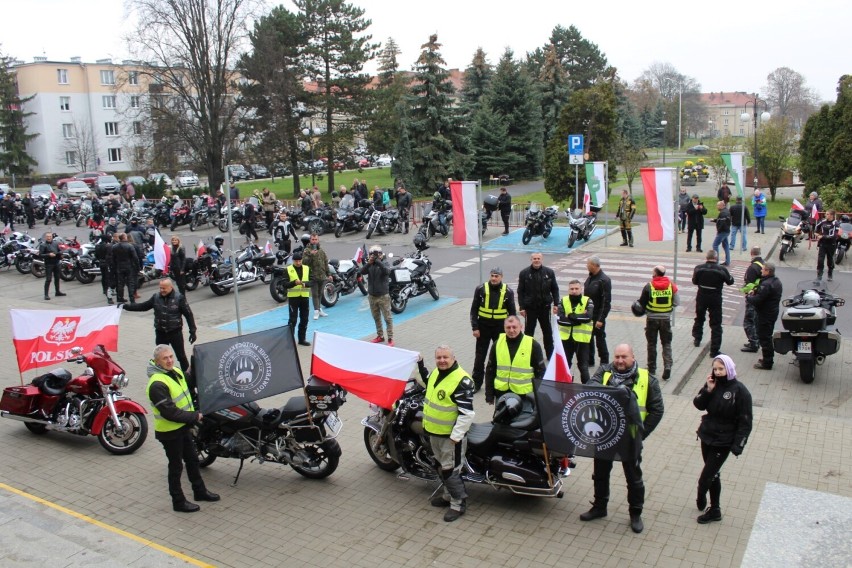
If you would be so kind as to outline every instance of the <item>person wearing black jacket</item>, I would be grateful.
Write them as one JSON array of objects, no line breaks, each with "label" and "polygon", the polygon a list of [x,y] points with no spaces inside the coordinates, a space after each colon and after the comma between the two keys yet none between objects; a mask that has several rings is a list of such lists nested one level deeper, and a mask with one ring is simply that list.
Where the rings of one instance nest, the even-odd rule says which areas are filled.
[{"label": "person wearing black jacket", "polygon": [[386,340],[382,326],[382,319],[384,319],[387,336],[388,345],[394,347],[393,334],[393,318],[390,306],[389,284],[390,266],[384,259],[384,255],[380,246],[374,244],[370,248],[366,263],[360,268],[359,273],[368,276],[368,299],[371,312],[376,327],[377,335],[371,342],[376,343],[382,343]]},{"label": "person wearing black jacket", "polygon": [[412,198],[410,193],[408,193],[405,187],[401,185],[396,192],[396,201],[399,218],[399,225],[397,228],[397,233],[402,229],[403,234],[407,234],[409,230],[410,211],[412,203]]},{"label": "person wearing black jacket", "polygon": [[[510,383],[509,389],[500,389],[495,386],[495,380],[498,375],[498,369],[515,369],[519,371],[526,363],[515,358],[526,335],[521,332],[520,321],[517,316],[508,316],[504,322],[504,331],[495,342],[489,353],[485,376],[485,398],[487,404],[493,404],[498,398],[509,391],[524,395],[523,389],[517,391]],[[534,339],[530,337],[528,356],[534,379],[542,379],[546,370],[547,362],[540,344]],[[501,342],[505,343],[508,356],[505,361],[501,361],[500,348]]]},{"label": "person wearing black jacket", "polygon": [[185,249],[182,245],[179,236],[171,236],[171,251],[169,267],[169,276],[177,286],[180,293],[185,296],[186,290],[186,254]]},{"label": "person wearing black jacket", "polygon": [[558,285],[554,271],[542,265],[543,257],[542,253],[536,252],[531,255],[531,265],[521,271],[519,275],[518,296],[519,314],[525,318],[525,325],[524,334],[534,336],[537,321],[541,326],[545,350],[548,360],[554,348],[551,320],[551,314],[556,314],[556,307],[560,300]]},{"label": "person wearing black jacket", "polygon": [[699,194],[693,194],[691,201],[685,208],[687,219],[687,245],[686,252],[692,252],[692,240],[694,232],[696,239],[696,252],[702,252],[702,234],[704,223],[704,216],[707,212],[706,208],[699,198]]},{"label": "person wearing black jacket", "polygon": [[736,197],[736,203],[729,208],[731,217],[731,229],[729,246],[730,250],[734,250],[736,246],[737,233],[741,233],[742,237],[741,250],[744,253],[747,249],[747,228],[751,221],[750,213],[747,206],[744,205],[742,197]]},{"label": "person wearing black jacket", "polygon": [[503,282],[503,272],[501,268],[495,267],[491,269],[489,281],[478,286],[475,290],[470,310],[470,321],[473,335],[476,339],[475,358],[472,375],[476,391],[480,390],[483,384],[485,362],[490,345],[495,341],[504,330],[504,323],[507,317],[516,315],[514,291]]},{"label": "person wearing black jacket", "polygon": [[502,187],[497,198],[497,206],[500,212],[504,227],[503,235],[507,235],[509,232],[509,223],[512,207],[512,199],[506,187]]},{"label": "person wearing black jacket", "polygon": [[287,211],[280,211],[278,220],[275,222],[273,230],[273,238],[280,250],[284,250],[288,255],[291,250],[291,236],[293,240],[299,239],[292,224],[288,219]]},{"label": "person wearing black jacket", "polygon": [[57,243],[53,241],[53,232],[48,232],[44,235],[44,239],[39,245],[38,253],[40,257],[44,262],[45,269],[44,300],[50,300],[49,292],[51,280],[53,281],[55,293],[56,297],[66,296],[66,294],[60,291],[58,265],[61,255],[59,247]]},{"label": "person wearing black jacket", "polygon": [[772,368],[774,359],[774,350],[772,342],[772,337],[775,324],[779,314],[783,290],[782,283],[775,275],[775,265],[767,262],[762,268],[760,284],[752,294],[746,297],[746,302],[753,305],[757,316],[757,334],[763,357],[754,365],[755,369],[768,370]]},{"label": "person wearing black jacket", "polygon": [[725,261],[722,266],[730,266],[730,253],[729,240],[731,228],[731,215],[724,201],[719,201],[716,206],[718,211],[718,215],[716,219],[711,220],[716,226],[717,233],[712,245],[714,251],[719,255],[719,246],[722,245],[725,252]]},{"label": "person wearing black jacket", "polygon": [[240,228],[240,233],[246,236],[247,239],[252,239],[252,242],[256,244],[259,238],[255,229],[255,225],[257,212],[255,207],[251,200],[246,200],[244,207],[244,215],[243,222]]},{"label": "person wearing black jacket", "polygon": [[116,284],[117,302],[122,303],[127,301],[124,296],[124,289],[127,288],[129,300],[131,304],[135,303],[137,275],[141,267],[138,254],[134,246],[129,242],[125,233],[118,233],[118,242],[112,246],[111,253],[111,270],[115,276]]},{"label": "person wearing black jacket", "polygon": [[[744,286],[741,290],[747,297],[749,293],[756,290],[760,283],[761,273],[764,263],[761,254],[761,249],[758,245],[751,248],[751,262],[744,275]],[[759,340],[757,332],[757,317],[754,305],[746,301],[743,326],[747,339],[747,341],[740,350],[744,352],[757,352],[759,349]]]},{"label": "person wearing black jacket", "polygon": [[196,326],[193,314],[184,296],[174,289],[174,285],[170,279],[164,278],[159,281],[159,291],[151,296],[149,300],[133,304],[118,304],[119,309],[123,309],[127,311],[143,311],[154,310],[155,344],[171,345],[184,373],[189,373],[189,364],[185,351],[183,339],[183,318],[185,318],[189,329],[189,341],[192,345],[196,340]]},{"label": "person wearing black jacket", "polygon": [[27,223],[29,229],[33,229],[35,224],[35,204],[34,200],[29,192],[27,192],[21,202],[23,207]]},{"label": "person wearing black jacket", "polygon": [[835,210],[831,209],[826,212],[826,218],[818,224],[815,230],[818,240],[818,244],[817,279],[821,281],[826,260],[828,265],[828,281],[833,281],[833,271],[835,266],[834,259],[840,232],[839,222],[835,219],[836,215]]},{"label": "person wearing black jacket", "polygon": [[593,318],[594,323],[593,338],[589,345],[589,366],[593,367],[595,363],[595,354],[596,346],[601,365],[608,363],[610,356],[606,341],[606,320],[611,308],[612,281],[601,269],[599,256],[592,256],[587,261],[587,267],[589,274],[584,284],[583,294],[591,299],[594,305]]},{"label": "person wearing black jacket", "polygon": [[95,259],[97,260],[101,275],[102,290],[107,299],[107,304],[111,305],[114,304],[114,292],[115,284],[111,270],[109,260],[111,256],[110,250],[112,246],[112,242],[98,230],[94,231],[97,240],[94,250]]},{"label": "person wearing black jacket", "polygon": [[557,307],[557,322],[567,362],[572,365],[575,354],[582,384],[589,383],[589,347],[592,341],[594,325],[594,302],[589,297],[582,294],[581,283],[577,279],[569,281],[569,295],[564,297]]},{"label": "person wearing black jacket", "polygon": [[[697,435],[701,442],[701,449],[704,465],[698,480],[697,496],[696,503],[698,510],[706,511],[696,519],[699,524],[722,520],[720,505],[721,486],[720,470],[730,453],[738,456],[742,453],[752,429],[753,418],[752,411],[752,397],[746,386],[736,379],[736,368],[732,359],[726,355],[720,355],[713,360],[712,371],[707,377],[706,382],[694,399],[693,404],[699,410],[707,412],[702,416]],[[710,496],[710,507],[706,508],[708,491]]]},{"label": "person wearing black jacket", "polygon": [[711,333],[710,356],[714,357],[720,353],[722,338],[722,291],[724,285],[732,285],[735,281],[726,268],[718,264],[718,257],[716,251],[710,250],[706,252],[706,263],[695,266],[691,282],[698,287],[696,298],[696,314],[692,330],[695,347],[700,346],[703,335],[703,329],[706,316],[709,312],[709,322]]}]

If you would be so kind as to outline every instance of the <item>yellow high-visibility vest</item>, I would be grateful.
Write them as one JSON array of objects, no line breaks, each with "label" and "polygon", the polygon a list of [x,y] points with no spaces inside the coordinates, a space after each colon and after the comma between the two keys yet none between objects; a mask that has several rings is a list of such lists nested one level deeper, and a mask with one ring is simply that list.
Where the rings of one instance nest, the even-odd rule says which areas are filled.
[{"label": "yellow high-visibility vest", "polygon": [[[150,401],[150,389],[154,382],[161,382],[168,386],[170,398],[178,409],[191,412],[195,410],[189,390],[188,386],[180,369],[176,368],[174,369],[178,374],[179,378],[176,380],[164,373],[155,373],[150,377],[146,392]],[[158,407],[155,404],[152,409],[154,420],[155,432],[167,432],[176,430],[186,425],[185,423],[173,422],[162,417]]]},{"label": "yellow high-visibility vest", "polygon": [[434,369],[427,379],[427,388],[424,401],[423,420],[423,426],[425,431],[431,434],[446,436],[451,434],[459,413],[457,406],[451,397],[456,390],[459,384],[468,374],[459,366],[441,381],[441,385],[436,385],[439,369]]},{"label": "yellow high-visibility vest", "polygon": [[296,271],[296,267],[292,265],[288,266],[288,276],[290,281],[293,282],[300,279],[303,284],[288,288],[287,295],[289,297],[303,297],[308,298],[310,295],[309,287],[305,285],[309,280],[309,276],[310,270],[308,266],[303,264],[302,269],[302,278],[299,277]]},{"label": "yellow high-visibility vest", "polygon": [[658,313],[671,312],[673,307],[673,288],[670,282],[668,288],[664,290],[657,290],[651,284],[649,287],[649,301],[645,307],[647,311]]},{"label": "yellow high-visibility vest", "polygon": [[[589,322],[572,326],[568,325],[558,324],[560,337],[563,341],[571,338],[578,343],[590,343],[593,331],[593,325],[590,319]],[[584,295],[576,307],[572,310],[569,296],[563,297],[562,301],[564,310],[566,314],[572,313],[577,314],[585,313],[589,297]]]},{"label": "yellow high-visibility vest", "polygon": [[[637,369],[637,378],[633,386],[633,391],[636,395],[641,419],[644,423],[647,413],[646,405],[649,385],[648,373],[647,369]],[[602,380],[604,385],[607,384],[612,374],[611,372],[604,372]],[[636,434],[636,426],[630,426],[631,435],[635,438]]]},{"label": "yellow high-visibility vest", "polygon": [[484,283],[484,301],[478,310],[478,316],[482,318],[491,319],[506,319],[508,315],[508,311],[503,306],[507,289],[507,285],[502,283],[501,287],[497,307],[493,309],[490,308],[490,287],[489,283]]},{"label": "yellow high-visibility vest", "polygon": [[533,341],[532,337],[528,336],[523,337],[513,359],[510,355],[506,334],[500,334],[495,344],[497,365],[494,386],[496,391],[510,391],[517,394],[527,394],[533,392],[533,385],[532,381],[534,374],[531,361]]}]

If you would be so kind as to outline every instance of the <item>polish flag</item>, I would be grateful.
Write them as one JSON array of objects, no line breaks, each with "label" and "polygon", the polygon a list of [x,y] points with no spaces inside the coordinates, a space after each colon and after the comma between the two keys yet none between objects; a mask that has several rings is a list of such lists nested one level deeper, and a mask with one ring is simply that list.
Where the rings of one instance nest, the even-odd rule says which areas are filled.
[{"label": "polish flag", "polygon": [[396,402],[401,397],[418,358],[418,352],[369,343],[332,334],[315,332],[311,365],[311,374],[329,382],[338,384],[362,399],[390,410]]},{"label": "polish flag", "polygon": [[155,228],[154,257],[155,268],[164,272],[167,271],[170,263],[171,249],[168,245],[162,238],[158,230]]},{"label": "polish flag", "polygon": [[367,256],[366,251],[365,245],[363,243],[356,251],[353,257],[353,261],[357,264],[361,264]]},{"label": "polish flag", "polygon": [[553,336],[554,349],[547,366],[543,379],[559,382],[573,382],[573,380],[570,368],[558,329],[557,317],[551,314],[551,324]]},{"label": "polish flag", "polygon": [[272,252],[272,248],[271,244],[269,240],[267,240],[264,249],[264,254],[269,254]]},{"label": "polish flag", "polygon": [[675,239],[674,206],[674,197],[673,168],[641,168],[640,172],[646,201],[649,237],[649,241],[669,241]]},{"label": "polish flag", "polygon": [[820,216],[820,212],[819,212],[817,207],[814,205],[811,210],[811,219],[815,221],[818,221]]},{"label": "polish flag", "polygon": [[591,199],[589,187],[586,183],[585,187],[583,200],[584,210],[584,214],[589,214],[591,210],[590,209],[590,199]]},{"label": "polish flag", "polygon": [[50,200],[53,203],[57,202],[58,198],[57,194],[51,189]]},{"label": "polish flag", "polygon": [[72,347],[81,347],[85,353],[101,344],[109,351],[117,351],[119,321],[122,310],[111,307],[69,310],[31,310],[11,309],[13,342],[16,350],[19,372],[45,366],[51,366],[63,362],[71,356],[70,351]]},{"label": "polish flag", "polygon": [[792,202],[792,207],[791,205],[792,210],[801,211],[802,211],[806,208],[802,205],[795,197]]},{"label": "polish flag", "polygon": [[477,202],[477,182],[469,181],[450,181],[450,188],[452,200],[453,220],[453,245],[479,245],[479,208]]},{"label": "polish flag", "polygon": [[201,239],[197,248],[196,252],[196,256],[199,257],[205,253],[207,249],[203,241],[203,239]]}]

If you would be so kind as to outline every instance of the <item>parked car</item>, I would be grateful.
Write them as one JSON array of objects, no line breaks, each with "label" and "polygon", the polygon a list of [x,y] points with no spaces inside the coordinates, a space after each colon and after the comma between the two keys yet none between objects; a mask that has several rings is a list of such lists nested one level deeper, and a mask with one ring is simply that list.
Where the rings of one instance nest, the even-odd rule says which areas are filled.
[{"label": "parked car", "polygon": [[371,167],[372,163],[370,159],[365,157],[362,157],[357,159],[357,165],[362,168],[367,167]]},{"label": "parked car", "polygon": [[75,198],[83,197],[89,194],[92,190],[86,183],[80,180],[72,180],[67,182],[63,191],[70,197],[77,197]]},{"label": "parked car", "polygon": [[264,166],[259,164],[251,164],[249,167],[249,171],[253,179],[265,178],[269,177],[269,173],[268,169]]},{"label": "parked car", "polygon": [[173,182],[171,178],[167,174],[163,173],[153,173],[149,175],[148,180],[157,184],[158,184],[162,181],[166,189],[171,189],[173,186]]},{"label": "parked car", "polygon": [[340,160],[334,160],[334,170],[337,171],[341,172],[345,170],[346,166],[344,162]]},{"label": "parked car", "polygon": [[57,189],[63,189],[68,181],[77,180],[83,181],[91,188],[93,188],[95,181],[99,176],[108,175],[106,172],[98,171],[93,172],[82,172],[68,178],[64,178],[57,181]]},{"label": "parked car", "polygon": [[291,172],[290,168],[281,163],[277,163],[273,165],[273,171],[276,176],[290,176]]},{"label": "parked car", "polygon": [[388,156],[384,155],[385,156],[380,156],[376,161],[376,165],[380,167],[383,167],[390,166],[392,162],[392,158]]},{"label": "parked car", "polygon": [[705,145],[697,145],[687,149],[686,153],[690,155],[705,155],[710,152],[710,148]]},{"label": "parked car", "polygon": [[31,195],[33,198],[38,197],[42,197],[50,199],[54,192],[52,187],[48,184],[34,184],[30,190]]},{"label": "parked car", "polygon": [[115,194],[119,193],[121,185],[118,179],[113,175],[104,175],[98,177],[95,181],[93,188],[99,197],[106,194]]},{"label": "parked car", "polygon": [[174,182],[177,188],[184,188],[195,187],[199,185],[199,181],[197,176],[194,172],[187,170],[184,170],[177,172]]},{"label": "parked car", "polygon": [[142,176],[129,176],[125,178],[125,183],[132,183],[136,188],[147,183],[147,180]]},{"label": "parked car", "polygon": [[228,171],[230,179],[236,181],[243,180],[247,180],[251,179],[251,174],[240,164],[232,164],[227,166]]}]

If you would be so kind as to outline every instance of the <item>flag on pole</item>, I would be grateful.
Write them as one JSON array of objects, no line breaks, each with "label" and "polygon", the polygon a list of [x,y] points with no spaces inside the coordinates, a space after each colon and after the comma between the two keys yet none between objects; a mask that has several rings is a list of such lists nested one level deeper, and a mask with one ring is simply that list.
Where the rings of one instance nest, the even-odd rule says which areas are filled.
[{"label": "flag on pole", "polygon": [[365,245],[363,243],[356,251],[353,257],[353,261],[357,264],[361,264],[367,256],[366,249]]},{"label": "flag on pole", "polygon": [[573,381],[569,363],[566,356],[558,328],[557,316],[551,315],[551,325],[553,336],[554,349],[547,366],[543,379],[544,380],[563,382],[571,382]]},{"label": "flag on pole", "polygon": [[803,211],[805,208],[795,197],[792,202],[791,208],[794,210],[799,211]]},{"label": "flag on pole", "polygon": [[68,310],[29,310],[11,309],[12,333],[20,372],[44,366],[54,365],[65,361],[73,347],[80,347],[86,352],[90,351],[100,344],[109,351],[117,351],[119,321],[122,310],[111,307]]},{"label": "flag on pole", "polygon": [[745,179],[744,158],[744,152],[732,152],[730,153],[722,153],[721,156],[725,164],[727,169],[731,174],[734,180],[738,197],[744,197],[744,185],[743,183]]},{"label": "flag on pole", "polygon": [[667,241],[675,239],[674,195],[673,168],[642,168],[640,172],[646,201],[648,222],[649,241]]},{"label": "flag on pole", "polygon": [[811,209],[811,219],[815,222],[819,220],[820,214],[820,213],[816,205],[817,204],[814,204]]},{"label": "flag on pole", "polygon": [[57,194],[51,188],[50,200],[53,204],[54,203],[58,200]]},{"label": "flag on pole", "polygon": [[326,381],[336,383],[362,399],[388,409],[401,397],[418,358],[418,352],[369,343],[332,334],[317,332],[314,335],[314,344],[311,365],[311,374]]},{"label": "flag on pole", "polygon": [[207,250],[202,238],[200,241],[196,251],[196,257],[199,257],[205,253]]},{"label": "flag on pole", "polygon": [[264,254],[269,254],[272,252],[272,248],[271,244],[269,240],[267,240],[264,249]]},{"label": "flag on pole", "polygon": [[154,258],[155,268],[164,272],[167,271],[170,263],[171,249],[168,245],[162,238],[159,232],[159,230],[155,229]]},{"label": "flag on pole", "polygon": [[588,184],[586,184],[584,192],[583,205],[584,213],[589,214],[591,210],[590,207],[590,193]]},{"label": "flag on pole", "polygon": [[[607,199],[606,162],[588,162],[585,164],[586,180],[586,191],[590,193],[591,199],[591,205],[601,208]],[[585,210],[588,214],[589,209]]]},{"label": "flag on pole", "polygon": [[477,182],[469,181],[450,181],[453,215],[453,245],[479,245],[479,208],[477,200]]}]

